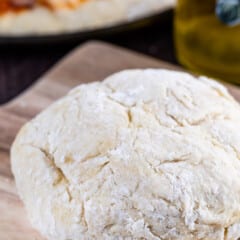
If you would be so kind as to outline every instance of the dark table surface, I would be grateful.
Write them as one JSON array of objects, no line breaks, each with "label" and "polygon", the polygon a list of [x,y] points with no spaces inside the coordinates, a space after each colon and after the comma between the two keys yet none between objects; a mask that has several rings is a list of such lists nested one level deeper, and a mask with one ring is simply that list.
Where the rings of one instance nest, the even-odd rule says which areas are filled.
[{"label": "dark table surface", "polygon": [[[23,47],[11,46],[0,47],[0,104],[5,103],[16,96],[33,83],[46,71],[66,54],[73,49],[77,45],[70,44],[72,45],[48,46]],[[168,18],[161,22],[157,22],[147,27],[129,32],[117,34],[113,36],[106,37],[102,40],[140,52],[153,56],[159,59],[174,63],[176,63],[176,59],[174,53],[172,23],[172,15]],[[82,41],[77,44],[83,43]]]}]

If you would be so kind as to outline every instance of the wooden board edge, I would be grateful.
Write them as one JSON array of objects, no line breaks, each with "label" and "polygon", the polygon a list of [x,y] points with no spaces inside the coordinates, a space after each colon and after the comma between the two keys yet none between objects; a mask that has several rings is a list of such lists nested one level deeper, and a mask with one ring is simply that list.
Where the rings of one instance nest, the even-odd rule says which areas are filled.
[{"label": "wooden board edge", "polygon": [[7,108],[16,102],[20,100],[27,94],[33,90],[42,82],[46,81],[46,75],[48,78],[60,68],[68,63],[75,56],[79,55],[79,52],[84,51],[89,51],[89,50],[93,51],[96,49],[103,48],[108,49],[110,48],[115,50],[127,52],[136,56],[137,57],[143,58],[155,64],[159,65],[160,62],[166,69],[179,68],[178,70],[180,71],[184,71],[179,65],[179,67],[170,63],[167,63],[150,56],[145,55],[141,53],[136,52],[132,50],[127,49],[123,47],[117,46],[113,44],[100,41],[96,40],[92,40],[82,44],[76,47],[68,53],[48,70],[44,73],[42,77],[41,77],[29,87],[27,88],[13,99],[4,104],[0,105],[0,110],[3,109]]},{"label": "wooden board edge", "polygon": [[[16,97],[8,102],[0,106],[0,111],[6,110],[19,101],[24,98],[30,93],[34,93],[38,86],[43,83],[51,80],[51,76],[58,72],[62,68],[68,65],[74,59],[80,55],[80,53],[86,51],[93,52],[98,49],[109,50],[109,49],[121,52],[122,50],[125,54],[127,53],[135,57],[135,58],[144,59],[144,61],[148,61],[150,65],[156,66],[156,69],[160,64],[164,67],[162,68],[179,71],[186,72],[190,74],[195,75],[195,74],[184,68],[155,58],[132,50],[127,49],[123,47],[101,41],[96,40],[92,40],[82,44],[78,46],[72,50],[61,59],[54,65],[41,77],[32,85],[21,93]],[[236,100],[240,101],[240,97],[235,96],[240,94],[236,94],[239,90],[237,86],[227,83],[222,82],[222,84],[226,86],[231,94],[236,98]]]}]

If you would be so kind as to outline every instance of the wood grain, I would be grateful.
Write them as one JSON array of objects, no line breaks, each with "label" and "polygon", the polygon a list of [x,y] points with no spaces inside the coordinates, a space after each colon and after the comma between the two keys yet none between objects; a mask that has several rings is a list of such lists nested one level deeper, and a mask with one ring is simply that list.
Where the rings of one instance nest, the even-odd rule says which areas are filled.
[{"label": "wood grain", "polygon": [[[107,44],[96,42],[92,42],[82,46],[74,51],[39,80],[33,87],[29,89],[23,94],[8,104],[0,108],[0,239],[7,240],[42,240],[43,238],[35,231],[31,227],[27,219],[25,211],[22,204],[17,195],[12,174],[10,168],[9,153],[10,147],[15,136],[22,125],[42,110],[48,106],[54,101],[67,93],[71,88],[83,83],[102,80],[110,74],[124,69],[139,68],[154,68],[181,69],[175,66],[132,52]],[[240,90],[236,87],[228,85],[228,87],[236,99],[240,100]]]}]

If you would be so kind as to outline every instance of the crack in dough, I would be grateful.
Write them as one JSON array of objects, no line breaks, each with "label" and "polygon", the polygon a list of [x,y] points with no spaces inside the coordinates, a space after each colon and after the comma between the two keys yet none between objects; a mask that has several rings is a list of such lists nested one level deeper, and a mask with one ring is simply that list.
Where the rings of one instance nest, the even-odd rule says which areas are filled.
[{"label": "crack in dough", "polygon": [[42,148],[38,148],[45,156],[49,161],[49,162],[54,169],[57,173],[58,174],[58,178],[54,181],[53,185],[56,186],[56,185],[61,183],[62,181],[67,184],[69,184],[69,182],[67,178],[63,172],[61,168],[56,165],[53,155],[49,153],[50,152]]}]

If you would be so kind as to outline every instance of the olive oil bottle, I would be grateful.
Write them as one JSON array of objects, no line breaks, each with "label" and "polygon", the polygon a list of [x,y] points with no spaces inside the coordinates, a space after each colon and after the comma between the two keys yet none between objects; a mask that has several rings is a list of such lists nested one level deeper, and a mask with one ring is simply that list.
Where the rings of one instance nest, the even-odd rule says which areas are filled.
[{"label": "olive oil bottle", "polygon": [[[175,44],[178,61],[193,71],[200,74],[203,74],[223,80],[235,83],[240,84],[240,26],[238,21],[233,21],[233,19],[240,12],[240,2],[239,5],[239,9],[233,9],[234,11],[229,12],[230,6],[225,7],[223,2],[227,0],[220,1],[212,0],[178,0],[178,3],[175,14]],[[237,7],[238,0],[236,0],[236,5],[233,7]],[[228,0],[227,4],[232,2]]]}]

